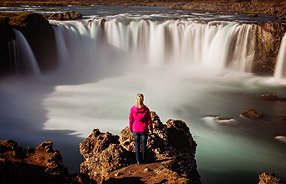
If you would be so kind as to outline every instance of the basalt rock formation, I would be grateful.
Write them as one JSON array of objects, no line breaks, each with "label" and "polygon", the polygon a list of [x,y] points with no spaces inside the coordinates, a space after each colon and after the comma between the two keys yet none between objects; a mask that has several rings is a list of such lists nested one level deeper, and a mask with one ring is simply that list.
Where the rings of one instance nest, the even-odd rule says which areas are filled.
[{"label": "basalt rock formation", "polygon": [[[8,75],[15,74],[16,71],[22,73],[21,63],[16,63],[13,61],[11,61],[11,55],[14,55],[11,51],[11,41],[15,39],[15,34],[13,29],[17,29],[24,35],[30,46],[35,56],[41,71],[45,71],[53,69],[57,66],[56,60],[57,56],[57,49],[56,45],[54,32],[52,27],[49,23],[42,15],[31,13],[18,13],[4,12],[0,12],[0,50],[1,64],[0,75]],[[16,69],[14,68],[19,67]]]},{"label": "basalt rock formation", "polygon": [[46,15],[45,18],[52,20],[71,20],[82,19],[82,14],[78,13],[79,12],[70,11],[69,12],[61,13],[54,13]]},{"label": "basalt rock formation", "polygon": [[286,31],[286,26],[285,24],[281,24],[281,22],[268,21],[266,22],[262,22],[258,23],[257,32],[257,37],[256,35],[257,42],[256,51],[255,53],[254,72],[261,73],[266,73],[273,74],[281,42],[282,38],[284,35]]},{"label": "basalt rock formation", "polygon": [[50,141],[45,141],[35,148],[31,148],[29,147],[24,149],[18,146],[18,143],[12,140],[2,140],[0,143],[0,183],[6,184],[35,183],[41,183],[45,184],[52,183],[58,184],[63,183],[94,183],[89,177],[83,174],[73,174],[75,175],[68,174],[68,170],[64,166],[62,163],[62,158],[58,150],[53,149],[53,143]]},{"label": "basalt rock formation", "polygon": [[[154,111],[151,115],[153,121],[154,133],[149,135],[147,147],[148,147],[148,156],[149,164],[144,165],[141,167],[146,167],[144,171],[153,173],[144,178],[144,182],[149,183],[155,182],[156,175],[161,179],[162,174],[167,177],[163,180],[170,182],[176,178],[177,182],[200,183],[200,176],[198,172],[195,158],[196,144],[185,122],[178,120],[168,120],[164,125],[158,116]],[[102,133],[97,129],[93,130],[92,134],[80,144],[80,152],[86,160],[80,165],[80,172],[89,175],[93,179],[100,183],[115,183],[124,178],[134,176],[133,174],[142,170],[136,163],[135,165],[134,141],[132,133],[129,130],[128,126],[121,131],[120,137],[109,133]],[[161,169],[154,171],[153,168],[154,164]],[[137,182],[143,182],[140,178]],[[136,172],[127,172],[132,170]],[[121,175],[125,173],[124,177]],[[173,175],[169,173],[175,173]]]}]

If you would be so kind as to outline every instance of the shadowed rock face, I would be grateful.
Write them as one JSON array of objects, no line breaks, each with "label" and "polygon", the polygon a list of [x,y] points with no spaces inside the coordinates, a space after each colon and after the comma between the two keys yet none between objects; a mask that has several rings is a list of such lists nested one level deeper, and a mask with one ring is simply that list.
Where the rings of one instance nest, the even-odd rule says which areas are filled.
[{"label": "shadowed rock face", "polygon": [[18,184],[21,183],[40,183],[44,184],[53,183],[57,184],[62,183],[95,183],[89,179],[89,177],[83,174],[73,174],[75,175],[68,174],[68,170],[63,166],[62,162],[62,158],[58,150],[53,149],[53,143],[50,141],[45,141],[35,148],[31,148],[29,147],[24,149],[18,146],[18,143],[12,140],[2,140],[0,143],[0,183]]},{"label": "shadowed rock face", "polygon": [[127,161],[126,151],[119,145],[119,137],[110,133],[101,133],[98,129],[94,129],[91,135],[85,140],[80,144],[80,152],[86,160],[80,166],[80,172],[83,173],[88,174],[91,178],[96,180],[100,182],[112,171],[117,169],[126,165]]},{"label": "shadowed rock face", "polygon": [[269,21],[267,22],[262,22],[258,24],[257,35],[257,48],[255,56],[254,71],[254,72],[266,74],[265,73],[273,74],[275,67],[276,61],[278,54],[282,38],[284,35],[286,31],[286,26],[280,22],[277,22]]},{"label": "shadowed rock face", "polygon": [[[13,55],[12,51],[9,50],[9,41],[15,39],[15,35],[13,29],[20,30],[23,34],[28,42],[35,56],[38,63],[39,67],[42,72],[53,69],[57,66],[57,49],[56,45],[54,32],[52,27],[49,23],[42,15],[31,13],[18,13],[0,12],[0,55],[1,59],[0,66],[0,75],[12,75],[16,73],[15,70],[16,64],[10,60],[11,55]],[[21,67],[16,70],[21,73]],[[19,64],[16,65],[19,66]]]},{"label": "shadowed rock face", "polygon": [[[194,141],[188,128],[184,122],[180,120],[168,120],[166,124],[162,124],[159,117],[155,112],[151,112],[151,117],[153,121],[154,133],[149,135],[147,145],[149,154],[148,155],[148,159],[151,165],[161,163],[159,167],[163,167],[181,176],[181,178],[188,178],[190,183],[200,183],[200,177],[198,173],[195,158],[196,143]],[[121,132],[119,137],[109,133],[102,133],[97,129],[93,130],[92,134],[80,144],[80,151],[86,160],[80,165],[80,172],[88,175],[93,179],[99,182],[102,182],[106,180],[110,181],[111,174],[126,166],[131,167],[131,164],[135,164],[135,153],[134,138],[127,125]]]},{"label": "shadowed rock face", "polygon": [[55,37],[54,32],[52,27],[49,23],[42,15],[36,14],[31,14],[27,16],[27,18],[23,22],[27,25],[25,26],[20,27],[16,28],[19,29],[24,35],[32,49],[38,62],[41,71],[44,71],[52,69],[56,67],[57,65],[56,61],[57,61],[57,49],[55,41]]},{"label": "shadowed rock face", "polygon": [[50,141],[45,141],[41,144],[35,148],[29,148],[24,149],[18,146],[18,145],[15,141],[11,140],[2,140],[4,141],[0,141],[0,154],[2,158],[5,158],[10,160],[10,161],[22,163],[31,164],[46,168],[45,172],[52,175],[55,175],[63,173],[67,173],[67,169],[63,166],[62,162],[62,158],[58,150],[55,150],[51,147],[53,147],[53,143]]},{"label": "shadowed rock face", "polygon": [[9,19],[7,19],[2,23],[0,23],[0,55],[1,59],[0,66],[0,76],[5,76],[13,74],[13,73],[14,72],[10,71],[10,67],[11,67],[9,63],[10,59],[9,53],[9,49],[7,46],[9,41],[13,39],[15,39],[15,35],[13,31],[10,27],[9,23]]}]

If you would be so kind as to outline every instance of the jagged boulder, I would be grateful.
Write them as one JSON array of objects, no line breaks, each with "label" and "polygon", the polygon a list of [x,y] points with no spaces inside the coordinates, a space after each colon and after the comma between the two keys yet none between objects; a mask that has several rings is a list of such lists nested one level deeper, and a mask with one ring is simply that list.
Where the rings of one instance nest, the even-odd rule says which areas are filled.
[{"label": "jagged boulder", "polygon": [[263,173],[259,175],[259,184],[284,184],[280,179],[275,176],[275,174],[271,174]]},{"label": "jagged boulder", "polygon": [[53,149],[53,143],[50,141],[45,141],[34,149],[35,148],[29,148],[24,149],[18,146],[18,145],[19,144],[12,140],[1,140],[0,143],[0,157],[3,158],[7,159],[14,162],[21,163],[25,163],[27,164],[39,166],[45,168],[45,172],[52,175],[55,175],[67,173],[67,169],[63,166],[62,162],[62,158],[58,150]]},{"label": "jagged boulder", "polygon": [[[149,153],[148,158],[151,162],[152,161],[165,158],[172,158],[172,162],[169,163],[169,168],[181,174],[186,174],[195,184],[199,177],[200,177],[196,169],[197,167],[195,158],[196,146],[197,146],[187,126],[184,121],[179,120],[175,120],[169,119],[165,125],[161,122],[159,116],[155,112],[151,112],[151,117],[153,121],[154,133],[148,137],[148,141],[147,145]],[[120,140],[123,147],[133,151],[135,150],[133,142],[134,142],[132,133],[127,133],[130,127],[127,127],[121,131]],[[128,142],[128,144],[125,143]]]},{"label": "jagged boulder", "polygon": [[81,14],[77,12],[71,11],[67,11],[69,12],[59,13],[54,13],[46,15],[45,18],[52,20],[71,20],[82,19],[82,14]]},{"label": "jagged boulder", "polygon": [[278,100],[278,96],[275,94],[265,94],[267,95],[262,95],[260,96],[262,100],[274,101]]},{"label": "jagged boulder", "polygon": [[[151,116],[153,123],[154,131],[153,129],[153,134],[149,134],[147,146],[149,152],[148,157],[149,163],[151,163],[150,167],[153,167],[152,163],[156,164],[160,163],[158,167],[163,168],[162,170],[175,173],[179,176],[183,176],[181,181],[191,181],[191,183],[200,183],[200,176],[198,172],[195,158],[196,144],[185,122],[178,120],[168,120],[166,124],[162,123],[159,117],[155,112],[151,112]],[[92,134],[80,144],[80,151],[86,160],[82,163],[80,168],[81,172],[89,175],[93,179],[99,182],[103,182],[107,180],[112,183],[110,178],[112,174],[118,175],[119,170],[129,170],[133,168],[128,166],[129,165],[136,163],[135,158],[135,153],[134,138],[127,125],[120,133],[120,137],[107,133],[102,133],[97,129],[93,130]],[[128,169],[124,169],[126,165]]]},{"label": "jagged boulder", "polygon": [[18,145],[18,143],[12,140],[0,140],[0,183],[18,184],[19,183],[33,183],[50,184],[52,183],[57,184],[68,183],[72,184],[91,183],[97,183],[93,180],[91,180],[88,176],[82,173],[78,174],[69,174],[67,169],[63,166],[62,162],[62,158],[58,150],[53,149],[53,142],[49,141],[45,141],[35,148],[31,148],[29,147],[24,149]]},{"label": "jagged boulder", "polygon": [[241,115],[244,117],[252,119],[261,119],[263,118],[263,114],[257,110],[256,109],[248,108],[250,109],[246,109]]},{"label": "jagged boulder", "polygon": [[9,140],[4,140],[0,141],[0,154],[5,153],[11,154],[14,157],[19,158],[23,158],[25,154],[23,149],[22,148],[18,146],[18,143],[12,140],[8,139]]},{"label": "jagged boulder", "polygon": [[62,163],[62,157],[59,152],[58,150],[53,149],[53,142],[49,141],[46,140],[38,146],[36,148],[34,153],[33,154],[33,149],[29,148],[28,149],[28,157],[31,155],[33,155],[35,162],[40,163],[41,163],[41,166],[45,166],[48,168],[44,171],[47,173],[54,175],[58,174],[67,173],[67,169],[65,168],[64,167]]},{"label": "jagged boulder", "polygon": [[98,129],[94,129],[90,136],[80,144],[80,152],[86,160],[80,165],[80,172],[89,175],[93,179],[99,182],[103,181],[105,177],[107,177],[110,172],[122,167],[126,165],[128,158],[126,151],[120,146],[119,141],[119,137],[108,132],[106,133],[101,133]]}]

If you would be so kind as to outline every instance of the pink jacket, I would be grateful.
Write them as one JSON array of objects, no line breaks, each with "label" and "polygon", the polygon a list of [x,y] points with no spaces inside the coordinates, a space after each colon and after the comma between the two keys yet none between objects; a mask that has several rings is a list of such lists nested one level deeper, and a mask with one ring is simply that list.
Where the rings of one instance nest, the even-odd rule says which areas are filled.
[{"label": "pink jacket", "polygon": [[148,124],[149,126],[151,131],[153,131],[152,121],[151,120],[151,116],[149,108],[144,105],[142,108],[141,108],[134,106],[130,109],[129,122],[129,126],[131,133],[132,131],[139,132],[148,132]]}]

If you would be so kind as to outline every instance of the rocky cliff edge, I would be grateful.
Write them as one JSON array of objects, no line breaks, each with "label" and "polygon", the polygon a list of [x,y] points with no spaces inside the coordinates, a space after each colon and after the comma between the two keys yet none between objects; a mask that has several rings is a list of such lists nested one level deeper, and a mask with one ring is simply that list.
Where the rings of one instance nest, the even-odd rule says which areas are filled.
[{"label": "rocky cliff edge", "polygon": [[98,129],[94,129],[90,136],[80,144],[80,152],[86,160],[80,165],[80,172],[88,175],[99,183],[161,183],[190,183],[197,184],[201,183],[199,174],[197,170],[196,159],[195,161],[196,144],[185,122],[178,120],[168,120],[164,125],[160,120],[159,116],[155,112],[151,112],[151,116],[153,121],[154,133],[149,135],[147,146],[148,148],[148,164],[135,164],[135,149],[133,136],[128,127],[126,127],[120,132],[120,136],[114,135],[110,133],[101,133]]}]

